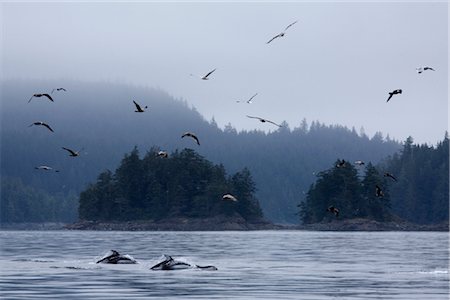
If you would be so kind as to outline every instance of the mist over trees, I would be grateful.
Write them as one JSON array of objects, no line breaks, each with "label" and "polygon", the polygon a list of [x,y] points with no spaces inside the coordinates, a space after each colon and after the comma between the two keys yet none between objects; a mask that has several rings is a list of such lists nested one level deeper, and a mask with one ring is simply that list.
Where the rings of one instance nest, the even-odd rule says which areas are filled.
[{"label": "mist over trees", "polygon": [[[126,153],[135,146],[143,153],[155,146],[162,150],[173,152],[179,149],[192,148],[201,156],[215,164],[222,164],[229,175],[247,168],[252,175],[256,189],[255,195],[258,199],[265,217],[274,222],[298,223],[297,205],[310,186],[316,179],[315,174],[328,168],[338,158],[345,158],[350,161],[359,159],[377,164],[383,159],[399,150],[401,146],[398,142],[385,138],[379,132],[371,138],[361,132],[338,125],[324,125],[317,121],[309,122],[299,119],[299,124],[291,129],[286,122],[282,128],[268,132],[255,130],[238,132],[230,124],[221,130],[214,121],[207,121],[183,100],[175,99],[164,91],[137,86],[103,82],[90,83],[68,80],[55,82],[47,81],[12,80],[2,82],[1,171],[2,177],[19,178],[24,186],[42,190],[51,195],[78,195],[105,170],[115,170]],[[51,94],[55,102],[37,98],[27,103],[31,95],[38,92],[48,92],[57,86],[64,86],[68,91]],[[194,132],[200,138],[201,146],[189,139],[181,139],[181,135],[187,131]],[[45,173],[33,168],[40,165],[46,165],[59,169],[60,173]],[[27,127],[34,121],[45,121],[53,127],[54,133],[38,126]],[[79,157],[70,157],[61,147],[82,150]],[[136,114],[132,99],[149,109],[144,113]]]},{"label": "mist over trees", "polygon": [[[139,159],[139,151],[135,148],[130,154],[126,154],[116,172],[106,171],[99,175],[95,184],[91,184],[80,196],[79,217],[84,220],[118,221],[160,219],[177,217],[198,218],[204,218],[222,215],[227,216],[240,216],[249,221],[259,221],[263,216],[257,200],[254,195],[255,187],[249,171],[245,169],[231,176],[226,175],[225,168],[221,165],[214,165],[191,149],[185,149],[180,152],[176,151],[170,154],[168,158],[162,158],[157,155],[158,149],[152,149],[146,153],[143,159]],[[222,196],[230,193],[239,200],[235,202],[223,200]]]},{"label": "mist over trees", "polygon": [[24,185],[20,179],[16,178],[10,178],[2,176],[1,183],[0,219],[4,223],[39,222],[72,222],[77,221],[78,195],[72,194],[67,195],[57,194],[52,195],[43,190]]}]

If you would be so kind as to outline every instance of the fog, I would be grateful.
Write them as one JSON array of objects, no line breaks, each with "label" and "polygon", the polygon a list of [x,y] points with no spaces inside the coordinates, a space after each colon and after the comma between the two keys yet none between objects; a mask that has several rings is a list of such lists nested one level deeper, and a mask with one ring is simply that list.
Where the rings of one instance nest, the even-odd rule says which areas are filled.
[{"label": "fog", "polygon": [[[294,128],[304,119],[364,129],[370,137],[378,131],[395,139],[404,140],[410,135],[418,142],[435,143],[442,139],[448,127],[448,8],[447,2],[421,3],[294,2],[278,3],[256,2],[239,3],[229,2],[182,2],[88,3],[84,2],[44,3],[10,3],[1,3],[1,24],[2,28],[1,63],[2,78],[102,81],[121,82],[160,88],[192,105],[207,119],[214,118],[220,127],[230,123],[238,129],[274,129],[270,126],[245,117],[251,115],[264,117],[279,123],[285,120]],[[296,23],[284,35],[269,44],[265,43],[297,19]],[[203,75],[217,67],[207,82],[189,74]],[[437,70],[417,74],[415,67],[430,66]],[[403,94],[394,96],[387,104],[388,92],[402,88]],[[235,103],[249,98],[258,92],[252,104]],[[97,99],[106,103],[109,99]]]}]

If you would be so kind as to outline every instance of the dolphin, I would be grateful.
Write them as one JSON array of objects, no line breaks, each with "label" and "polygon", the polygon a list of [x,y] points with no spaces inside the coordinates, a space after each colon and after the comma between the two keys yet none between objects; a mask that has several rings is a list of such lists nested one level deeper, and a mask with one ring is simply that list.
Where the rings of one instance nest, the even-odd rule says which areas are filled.
[{"label": "dolphin", "polygon": [[151,270],[171,270],[192,269],[196,269],[196,268],[204,270],[216,270],[218,269],[214,266],[200,266],[193,264],[188,264],[190,263],[174,260],[171,256],[165,255],[163,256],[164,260],[151,267]]},{"label": "dolphin", "polygon": [[96,262],[97,263],[117,264],[136,264],[137,262],[135,259],[128,255],[124,255],[118,254],[120,253],[115,250],[110,250],[109,252]]}]

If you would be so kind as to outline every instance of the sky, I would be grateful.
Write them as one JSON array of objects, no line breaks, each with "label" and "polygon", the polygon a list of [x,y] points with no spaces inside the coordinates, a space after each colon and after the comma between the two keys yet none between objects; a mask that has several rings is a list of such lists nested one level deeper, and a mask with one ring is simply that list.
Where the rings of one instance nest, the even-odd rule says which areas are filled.
[{"label": "sky", "polygon": [[[273,125],[250,119],[246,115],[263,117],[277,123],[288,122],[291,128],[298,127],[303,119],[353,127],[358,131],[363,127],[369,138],[379,131],[402,142],[411,135],[415,142],[434,144],[443,139],[448,126],[448,12],[448,2],[356,2],[312,2],[296,1],[282,2],[157,2],[143,1],[130,3],[116,2],[36,2],[1,2],[1,77],[5,79],[33,79],[101,81],[121,82],[163,89],[176,98],[185,100],[194,107],[208,120],[214,119],[222,129],[228,123],[239,130],[276,130]],[[287,30],[284,37],[267,42],[294,21],[299,21]],[[403,93],[386,102],[389,91],[402,88]],[[437,70],[417,74],[416,67],[430,66]],[[214,69],[218,69],[206,81],[190,74],[202,76]],[[235,102],[247,99],[258,92],[252,104]]]}]

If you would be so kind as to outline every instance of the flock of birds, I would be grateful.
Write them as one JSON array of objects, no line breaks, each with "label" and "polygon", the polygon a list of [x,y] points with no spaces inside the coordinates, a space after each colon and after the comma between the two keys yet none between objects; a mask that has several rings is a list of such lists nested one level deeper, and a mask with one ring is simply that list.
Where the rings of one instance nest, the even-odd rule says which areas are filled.
[{"label": "flock of birds", "polygon": [[[45,97],[52,102],[54,102],[54,100],[50,94],[46,93],[36,93],[29,99],[28,103],[30,103],[33,98],[38,98]],[[45,122],[41,121],[35,121],[27,127],[36,126],[42,126],[48,129],[49,131],[54,132],[51,126]],[[68,152],[70,157],[78,157],[83,149],[76,151],[72,149],[66,147],[62,147],[62,149]],[[180,138],[191,137],[196,143],[196,144],[200,146],[200,142],[197,136],[193,133],[189,132],[185,132]],[[45,165],[35,166],[35,170],[49,171],[60,172],[60,171],[49,166]],[[238,201],[236,197],[231,194],[224,194],[222,199],[227,201],[236,202]],[[143,109],[140,104],[133,100],[136,109],[135,112],[139,113],[143,113],[148,107],[146,105]],[[158,151],[157,156],[163,158],[168,158],[169,156],[167,151],[162,151]],[[68,91],[64,88],[56,88],[52,90],[51,95],[55,91]],[[207,81],[207,78],[214,70],[201,78]]]},{"label": "flock of birds", "polygon": [[[54,88],[50,94],[46,93],[37,93],[32,95],[28,102],[29,103],[35,98],[45,97],[52,102],[55,102],[51,95],[55,92],[68,91],[64,88],[60,87],[61,88]],[[298,20],[289,24],[283,31],[269,39],[265,44],[269,44],[278,39],[285,36],[288,29],[299,22]],[[268,119],[257,116],[246,115],[246,117],[260,121],[262,123],[269,123],[278,127],[282,127],[283,126]],[[183,138],[187,137],[194,140],[199,147],[200,145],[200,141],[197,135],[191,132],[186,132],[180,136]],[[202,76],[191,74],[189,76],[194,76],[206,81],[211,79],[211,75],[218,69],[216,67]],[[142,106],[134,100],[133,101],[135,108],[135,113],[144,113],[149,106]],[[42,126],[53,132],[55,132],[50,125],[42,121],[37,121],[28,126]],[[83,149],[77,151],[63,146],[62,149],[68,152],[70,157],[77,157]],[[259,94],[257,92],[247,100],[236,100],[237,103],[253,104],[253,99]],[[426,71],[435,71],[432,67],[426,66],[416,68],[417,73],[421,74]],[[402,94],[402,89],[396,89],[388,93],[389,96],[386,102],[389,102],[394,95]],[[34,168],[39,170],[60,172],[46,165],[42,165]],[[230,194],[225,194],[221,199],[235,202],[238,201],[236,197]],[[339,214],[339,209],[332,205],[328,207],[327,211],[331,212],[337,217]],[[383,197],[384,195],[383,190],[377,184],[375,188],[375,193],[377,197]],[[156,155],[162,158],[168,158],[168,153],[165,151],[159,151]],[[347,161],[343,160],[337,164],[337,167],[345,167]],[[385,173],[384,176],[393,179],[394,181],[398,181],[391,173]],[[363,161],[359,160],[354,163],[359,166],[365,165]]]}]

